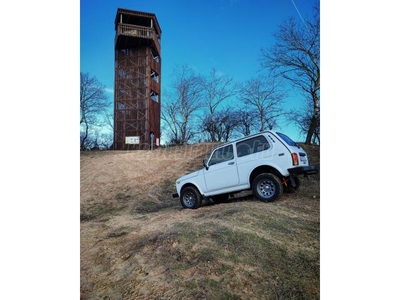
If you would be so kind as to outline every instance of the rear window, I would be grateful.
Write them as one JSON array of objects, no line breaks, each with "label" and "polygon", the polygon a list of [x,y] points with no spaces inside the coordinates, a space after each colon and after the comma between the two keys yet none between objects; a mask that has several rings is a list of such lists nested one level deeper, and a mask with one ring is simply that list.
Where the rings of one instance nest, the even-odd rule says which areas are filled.
[{"label": "rear window", "polygon": [[278,136],[283,140],[290,146],[298,146],[297,143],[296,143],[292,140],[286,135],[281,133],[277,133]]},{"label": "rear window", "polygon": [[263,135],[252,138],[239,142],[236,144],[237,150],[237,155],[238,157],[242,157],[248,155],[266,150],[271,146]]}]

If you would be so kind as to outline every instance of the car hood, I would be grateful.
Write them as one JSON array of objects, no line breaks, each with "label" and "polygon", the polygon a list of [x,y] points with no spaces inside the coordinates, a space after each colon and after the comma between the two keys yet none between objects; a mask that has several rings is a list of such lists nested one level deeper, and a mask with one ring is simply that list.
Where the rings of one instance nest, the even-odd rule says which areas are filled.
[{"label": "car hood", "polygon": [[177,179],[177,181],[181,181],[181,182],[186,180],[190,178],[198,176],[200,172],[200,170],[193,172],[183,176]]}]

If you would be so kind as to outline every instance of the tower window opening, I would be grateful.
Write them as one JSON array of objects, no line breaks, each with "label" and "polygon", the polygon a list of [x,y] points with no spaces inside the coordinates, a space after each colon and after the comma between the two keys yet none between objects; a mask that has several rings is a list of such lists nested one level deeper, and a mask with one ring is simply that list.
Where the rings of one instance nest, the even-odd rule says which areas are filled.
[{"label": "tower window opening", "polygon": [[153,70],[151,70],[151,79],[156,82],[158,83],[159,81],[159,74]]},{"label": "tower window opening", "polygon": [[124,110],[126,107],[126,105],[122,103],[118,102],[117,103],[117,109],[120,110]]},{"label": "tower window opening", "polygon": [[155,92],[152,90],[150,94],[150,96],[151,100],[152,100],[158,103],[159,101],[159,95]]},{"label": "tower window opening", "polygon": [[155,51],[151,51],[152,55],[152,57],[155,61],[159,63],[159,56],[155,53],[153,52]]}]

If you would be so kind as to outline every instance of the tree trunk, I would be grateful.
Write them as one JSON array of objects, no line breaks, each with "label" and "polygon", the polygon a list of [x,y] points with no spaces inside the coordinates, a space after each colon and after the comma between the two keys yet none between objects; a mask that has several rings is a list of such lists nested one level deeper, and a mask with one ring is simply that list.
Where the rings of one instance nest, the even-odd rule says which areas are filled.
[{"label": "tree trunk", "polygon": [[310,145],[316,128],[317,126],[317,119],[315,115],[316,114],[314,114],[311,120],[306,139],[305,144]]},{"label": "tree trunk", "polygon": [[[314,89],[312,93],[312,95],[314,106],[313,116],[312,116],[306,139],[305,144],[309,145],[311,144],[313,135],[316,133],[316,130],[319,124],[318,125],[319,109],[319,98],[317,95],[317,89]],[[318,86],[319,84],[319,79],[318,81]]]},{"label": "tree trunk", "polygon": [[85,119],[85,128],[86,126],[85,132],[85,136],[82,138],[81,143],[81,150],[85,150],[85,143],[88,136],[88,125]]}]

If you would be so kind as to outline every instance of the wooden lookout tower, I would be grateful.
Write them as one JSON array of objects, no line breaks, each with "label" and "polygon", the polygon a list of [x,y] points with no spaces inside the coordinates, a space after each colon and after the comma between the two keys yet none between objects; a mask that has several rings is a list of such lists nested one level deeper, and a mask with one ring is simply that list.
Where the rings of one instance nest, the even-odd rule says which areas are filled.
[{"label": "wooden lookout tower", "polygon": [[160,137],[161,84],[161,30],[155,14],[118,8],[115,21],[115,71],[114,94],[114,150],[139,149],[152,149],[159,145]]}]

